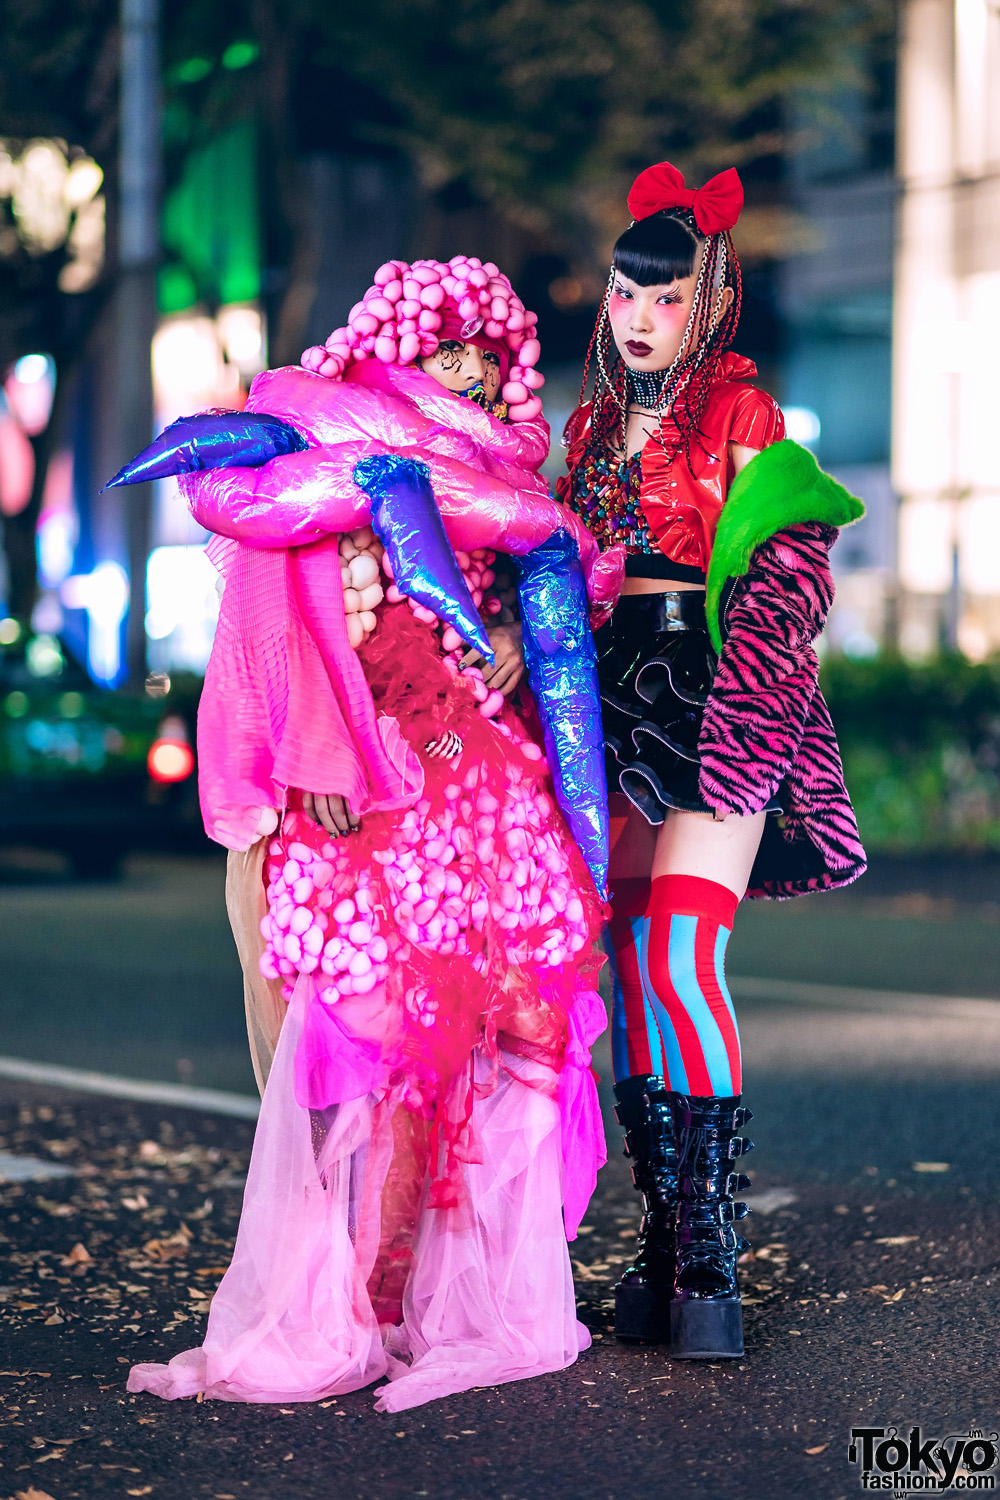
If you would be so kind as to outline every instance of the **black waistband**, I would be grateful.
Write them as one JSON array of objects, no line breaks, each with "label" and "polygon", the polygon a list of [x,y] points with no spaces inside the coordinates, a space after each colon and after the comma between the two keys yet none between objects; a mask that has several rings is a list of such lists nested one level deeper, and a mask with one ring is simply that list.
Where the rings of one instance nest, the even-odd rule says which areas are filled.
[{"label": "black waistband", "polygon": [[673,562],[658,552],[651,554],[633,554],[626,557],[625,570],[626,577],[697,583],[704,583],[706,579],[705,571],[696,567]]},{"label": "black waistband", "polygon": [[705,595],[700,591],[687,590],[640,594],[626,594],[619,599],[612,616],[612,629],[632,631],[638,628],[651,633],[678,630],[706,628]]}]

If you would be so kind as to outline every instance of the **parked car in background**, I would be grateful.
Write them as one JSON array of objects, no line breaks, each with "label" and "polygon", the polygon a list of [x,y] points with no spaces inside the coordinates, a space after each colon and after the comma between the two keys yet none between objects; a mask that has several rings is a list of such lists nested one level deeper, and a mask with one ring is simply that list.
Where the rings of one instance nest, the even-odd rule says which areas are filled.
[{"label": "parked car in background", "polygon": [[136,848],[161,846],[200,837],[194,750],[194,699],[180,707],[171,701],[171,684],[165,674],[152,674],[141,697],[96,686],[61,636],[24,630],[14,619],[0,620],[0,844],[28,844],[66,853],[78,874],[91,878],[113,874],[124,854]]}]

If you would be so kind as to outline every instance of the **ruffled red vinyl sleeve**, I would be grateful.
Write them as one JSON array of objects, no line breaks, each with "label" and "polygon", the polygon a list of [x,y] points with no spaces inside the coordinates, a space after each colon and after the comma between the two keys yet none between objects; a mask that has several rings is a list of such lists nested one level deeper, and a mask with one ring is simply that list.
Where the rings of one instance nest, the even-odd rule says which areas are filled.
[{"label": "ruffled red vinyl sleeve", "polygon": [[783,414],[775,400],[767,393],[755,387],[746,385],[742,387],[738,398],[733,409],[729,431],[729,442],[760,451],[785,437],[785,426]]}]

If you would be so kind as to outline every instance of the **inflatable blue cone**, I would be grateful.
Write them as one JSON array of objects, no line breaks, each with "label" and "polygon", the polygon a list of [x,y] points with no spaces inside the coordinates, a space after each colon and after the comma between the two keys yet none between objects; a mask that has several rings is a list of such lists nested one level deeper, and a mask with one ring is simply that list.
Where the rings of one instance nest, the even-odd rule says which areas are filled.
[{"label": "inflatable blue cone", "polygon": [[576,543],[566,530],[558,530],[526,556],[513,559],[519,573],[519,593],[523,646],[529,683],[537,704],[558,802],[602,899],[606,899],[609,839],[608,802],[596,650],[590,625],[585,579]]},{"label": "inflatable blue cone", "polygon": [[424,464],[392,454],[382,454],[363,459],[353,468],[354,481],[369,495],[373,528],[388,552],[395,584],[404,595],[432,611],[440,620],[453,627],[470,647],[474,647],[491,663],[494,659],[487,635],[445,529]]},{"label": "inflatable blue cone", "polygon": [[185,473],[232,467],[258,467],[275,457],[306,449],[310,444],[297,430],[277,417],[255,412],[215,410],[177,419],[109,481],[104,489],[150,481]]}]

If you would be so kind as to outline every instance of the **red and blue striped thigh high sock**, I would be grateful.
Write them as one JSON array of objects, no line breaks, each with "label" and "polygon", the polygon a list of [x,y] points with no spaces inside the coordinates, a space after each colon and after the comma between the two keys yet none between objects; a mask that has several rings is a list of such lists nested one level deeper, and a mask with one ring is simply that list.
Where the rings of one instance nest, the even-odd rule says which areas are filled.
[{"label": "red and blue striped thigh high sock", "polygon": [[736,894],[716,882],[688,875],[666,875],[653,880],[642,930],[640,973],[645,1011],[654,1017],[662,1060],[661,1069],[669,1090],[691,1096],[735,1096],[741,1093],[741,1051],[735,1015],[725,976],[725,952],[738,902]]},{"label": "red and blue striped thigh high sock", "polygon": [[611,1031],[614,1082],[638,1075],[662,1074],[662,1058],[655,1021],[644,997],[640,960],[646,911],[651,885],[649,877],[613,880],[612,917],[604,937],[613,982],[613,997]]}]

